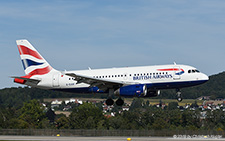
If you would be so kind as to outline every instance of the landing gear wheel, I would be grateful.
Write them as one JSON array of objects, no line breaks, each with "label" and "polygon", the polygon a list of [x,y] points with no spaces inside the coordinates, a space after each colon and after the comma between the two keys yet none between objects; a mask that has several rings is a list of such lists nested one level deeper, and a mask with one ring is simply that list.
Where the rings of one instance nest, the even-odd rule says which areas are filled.
[{"label": "landing gear wheel", "polygon": [[120,97],[118,100],[117,98],[116,105],[121,106],[124,104],[124,99],[123,101]]},{"label": "landing gear wheel", "polygon": [[106,104],[109,106],[113,105],[114,103],[113,99],[110,98],[106,100]]},{"label": "landing gear wheel", "polygon": [[182,100],[181,96],[180,98],[179,96],[177,99],[178,102],[181,102]]}]

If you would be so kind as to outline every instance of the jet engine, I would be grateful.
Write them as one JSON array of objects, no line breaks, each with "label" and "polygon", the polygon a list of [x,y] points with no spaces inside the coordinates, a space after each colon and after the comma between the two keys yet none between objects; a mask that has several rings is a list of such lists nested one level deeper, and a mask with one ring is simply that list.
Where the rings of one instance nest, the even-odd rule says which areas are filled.
[{"label": "jet engine", "polygon": [[143,84],[138,84],[136,85],[130,85],[122,87],[118,89],[114,92],[115,94],[116,95],[128,97],[132,97],[137,96],[137,97],[146,96],[147,94],[147,86]]}]

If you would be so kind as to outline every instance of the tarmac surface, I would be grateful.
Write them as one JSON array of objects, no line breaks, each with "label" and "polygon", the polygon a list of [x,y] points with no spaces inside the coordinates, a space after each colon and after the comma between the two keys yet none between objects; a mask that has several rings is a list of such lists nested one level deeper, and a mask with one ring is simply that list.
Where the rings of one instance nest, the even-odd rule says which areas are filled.
[{"label": "tarmac surface", "polygon": [[127,138],[131,138],[131,141],[158,141],[167,140],[172,141],[189,140],[193,141],[208,140],[223,140],[225,141],[225,138],[205,138],[207,137],[199,138],[191,138],[167,137],[67,137],[45,136],[0,136],[0,141],[2,140],[6,140],[29,141],[127,141]]}]

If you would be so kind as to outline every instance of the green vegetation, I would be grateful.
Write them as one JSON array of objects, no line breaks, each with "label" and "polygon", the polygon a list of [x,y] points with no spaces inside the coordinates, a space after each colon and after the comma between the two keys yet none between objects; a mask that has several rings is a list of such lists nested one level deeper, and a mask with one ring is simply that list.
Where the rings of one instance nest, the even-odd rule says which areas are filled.
[{"label": "green vegetation", "polygon": [[[85,103],[81,105],[75,104],[69,105],[73,108],[69,118],[62,114],[56,115],[50,108],[50,104],[45,107],[41,104],[45,98],[54,98],[83,97],[81,98],[88,97],[92,98],[94,97],[106,99],[106,95],[98,94],[73,94],[25,87],[23,88],[7,88],[0,90],[0,129],[79,129],[127,129],[142,130],[149,129],[158,130],[165,129],[178,130],[182,129],[193,130],[214,130],[225,131],[225,115],[223,109],[209,110],[202,111],[202,110],[198,108],[199,102],[194,100],[190,100],[190,97],[194,99],[201,96],[210,96],[214,98],[224,98],[225,94],[225,87],[222,86],[225,84],[225,72],[210,77],[210,81],[202,85],[191,88],[182,89],[184,101],[178,106],[183,106],[188,103],[192,106],[188,109],[183,109],[181,110],[177,108],[178,104],[175,99],[175,90],[166,90],[162,91],[162,95],[153,99],[147,99],[137,98],[133,100],[128,98],[128,100],[131,104],[129,111],[121,111],[121,107],[115,106],[113,110],[115,116],[104,116],[102,112],[102,103],[98,103],[94,105],[89,103]],[[154,106],[156,103],[160,105],[158,107]],[[63,106],[58,108],[63,109]],[[168,98],[167,101],[163,99]]]},{"label": "green vegetation", "polygon": [[105,129],[112,130],[110,129],[143,130],[163,130],[161,129],[180,130],[182,129],[187,130],[216,130],[225,131],[225,120],[224,122],[225,115],[223,111],[219,109],[213,111],[209,110],[203,111],[197,108],[198,107],[197,103],[193,103],[191,107],[195,106],[196,110],[187,109],[185,110],[181,110],[177,108],[178,104],[177,102],[172,102],[168,104],[168,106],[163,107],[158,107],[149,105],[149,101],[145,101],[142,99],[138,98],[133,100],[129,111],[123,111],[122,113],[116,112],[115,116],[104,116],[101,109],[95,105],[90,103],[85,103],[81,105],[74,107],[69,117],[67,117],[64,115],[55,115],[53,111],[46,109],[36,100],[31,100],[23,104],[22,108],[16,110],[13,108],[0,108],[0,129],[15,129],[13,128],[20,129]]}]

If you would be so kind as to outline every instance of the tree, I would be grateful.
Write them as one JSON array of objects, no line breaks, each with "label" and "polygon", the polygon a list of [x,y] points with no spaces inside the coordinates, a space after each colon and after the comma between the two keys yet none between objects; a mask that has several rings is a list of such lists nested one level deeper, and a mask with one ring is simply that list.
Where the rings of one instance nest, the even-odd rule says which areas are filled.
[{"label": "tree", "polygon": [[70,125],[69,118],[68,118],[64,115],[62,116],[56,120],[56,125],[57,129],[69,129],[70,127]]},{"label": "tree", "polygon": [[[74,129],[92,129],[97,128],[97,124],[100,120],[104,119],[104,117],[101,110],[97,107],[94,105],[90,103],[85,103],[79,106],[80,107],[75,107],[69,117],[71,126]],[[87,125],[90,124],[92,125]]]},{"label": "tree", "polygon": [[167,110],[172,110],[177,109],[179,105],[178,104],[177,102],[171,102],[169,103],[167,108],[169,109]]},{"label": "tree", "polygon": [[55,117],[56,115],[54,111],[52,111],[51,107],[46,113],[46,115],[48,119],[50,122],[50,123],[54,123]]},{"label": "tree", "polygon": [[24,123],[24,128],[41,128],[42,126],[42,120],[44,121],[46,117],[44,111],[44,106],[43,108],[37,100],[30,100],[29,102],[25,102],[23,107],[20,109],[20,113],[21,113],[19,117],[19,119],[23,121]]},{"label": "tree", "polygon": [[142,104],[144,103],[144,100],[140,98],[137,98],[133,99],[133,100],[130,107],[130,111],[132,111],[139,108],[142,108]]}]

